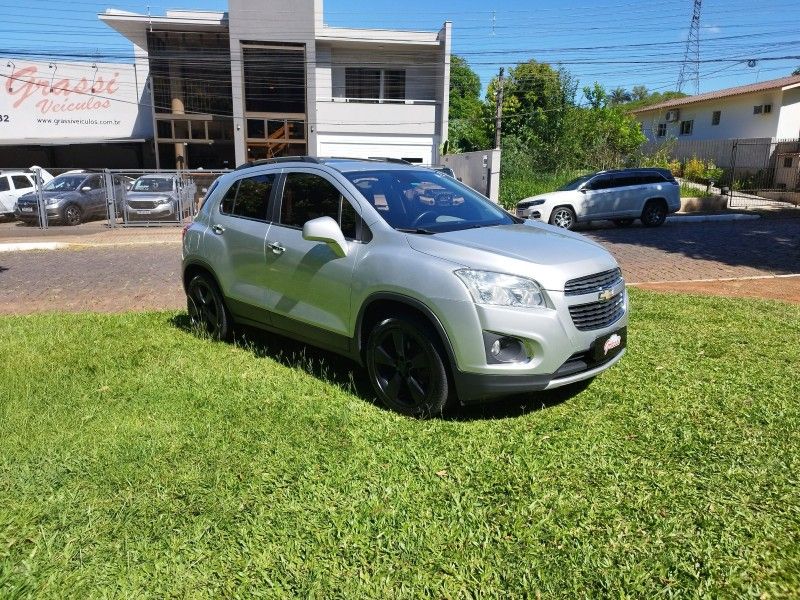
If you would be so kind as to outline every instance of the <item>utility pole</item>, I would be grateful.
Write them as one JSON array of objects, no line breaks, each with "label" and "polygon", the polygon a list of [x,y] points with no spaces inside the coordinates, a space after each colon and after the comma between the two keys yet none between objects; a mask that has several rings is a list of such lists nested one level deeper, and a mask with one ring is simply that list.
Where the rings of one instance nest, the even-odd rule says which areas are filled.
[{"label": "utility pole", "polygon": [[699,94],[700,64],[700,23],[702,0],[694,0],[692,19],[685,49],[684,60],[682,64],[677,84],[677,91],[681,92],[685,83],[694,83],[694,93]]},{"label": "utility pole", "polygon": [[499,149],[501,142],[502,120],[502,115],[504,95],[504,68],[501,67],[499,72],[498,85],[496,96],[495,134],[494,148]]}]

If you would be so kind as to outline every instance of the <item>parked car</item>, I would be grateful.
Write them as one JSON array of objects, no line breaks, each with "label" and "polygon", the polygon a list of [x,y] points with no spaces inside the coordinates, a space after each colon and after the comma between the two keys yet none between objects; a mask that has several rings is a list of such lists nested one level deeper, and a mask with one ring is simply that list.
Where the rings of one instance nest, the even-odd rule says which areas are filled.
[{"label": "parked car", "polygon": [[177,178],[174,174],[146,174],[135,180],[127,193],[125,208],[127,221],[145,221],[162,220],[179,221],[191,214],[191,204],[193,196],[182,191]]},{"label": "parked car", "polygon": [[646,227],[662,226],[668,214],[678,211],[680,207],[679,184],[668,169],[647,168],[603,171],[577,178],[556,191],[524,199],[517,204],[516,211],[517,216],[537,220],[567,229],[572,229],[576,223],[599,220],[611,220],[619,226],[630,226],[638,217]]},{"label": "parked car", "polygon": [[[105,177],[102,173],[73,171],[53,178],[44,185],[42,194],[46,208],[48,223],[58,223],[73,226],[95,218],[107,218],[109,198],[106,188]],[[18,198],[15,213],[15,218],[28,223],[39,223],[38,195],[34,190]],[[112,176],[115,187],[116,209],[120,210],[125,194],[124,182],[117,176]]]},{"label": "parked car", "polygon": [[234,322],[263,328],[346,355],[366,366],[375,394],[392,409],[415,416],[439,413],[450,399],[470,403],[510,394],[555,388],[592,378],[618,362],[625,352],[628,299],[619,267],[609,252],[584,236],[513,217],[470,188],[445,175],[416,166],[345,159],[301,158],[266,160],[219,177],[194,221],[183,229],[183,279],[191,321],[215,339],[228,339]]},{"label": "parked car", "polygon": [[51,174],[45,170],[38,167],[31,167],[31,169],[25,171],[19,170],[5,170],[0,173],[0,217],[14,217],[15,204],[19,197],[34,190],[35,186],[35,171],[38,170],[41,175],[42,182],[45,183],[53,178]]}]

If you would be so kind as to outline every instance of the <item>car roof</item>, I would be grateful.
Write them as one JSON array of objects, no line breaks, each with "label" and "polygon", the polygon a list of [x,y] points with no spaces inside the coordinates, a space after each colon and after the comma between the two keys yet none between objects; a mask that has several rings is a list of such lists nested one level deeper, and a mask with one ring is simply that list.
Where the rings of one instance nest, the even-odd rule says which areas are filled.
[{"label": "car roof", "polygon": [[236,171],[267,165],[275,165],[301,167],[311,164],[324,165],[343,173],[350,172],[382,170],[410,170],[427,169],[427,167],[410,163],[401,159],[383,158],[370,158],[366,159],[342,157],[320,157],[301,156],[297,157],[281,157],[256,161],[238,166]]},{"label": "car roof", "polygon": [[612,169],[609,170],[599,171],[592,175],[607,174],[637,173],[647,172],[672,173],[669,169],[657,167],[640,167],[636,168]]},{"label": "car roof", "polygon": [[151,178],[170,179],[174,179],[177,175],[170,173],[148,173],[137,176],[136,180],[144,178]]}]

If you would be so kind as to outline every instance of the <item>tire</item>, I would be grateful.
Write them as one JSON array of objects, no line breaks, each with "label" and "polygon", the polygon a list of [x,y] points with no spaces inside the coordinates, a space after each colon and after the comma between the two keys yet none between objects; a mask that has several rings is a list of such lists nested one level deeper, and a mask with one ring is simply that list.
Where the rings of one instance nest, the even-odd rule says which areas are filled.
[{"label": "tire", "polygon": [[635,219],[631,218],[627,218],[623,219],[617,219],[613,220],[613,222],[617,227],[624,228],[629,227],[633,224]]},{"label": "tire", "polygon": [[187,287],[187,308],[192,326],[203,332],[213,339],[219,341],[229,341],[232,336],[232,320],[221,293],[217,285],[208,275],[202,273],[194,276]]},{"label": "tire", "polygon": [[644,226],[649,227],[656,227],[660,226],[665,222],[667,215],[667,204],[662,200],[649,200],[646,204],[642,212],[641,220]]},{"label": "tire", "polygon": [[576,216],[574,210],[568,206],[559,206],[553,210],[550,216],[549,223],[552,225],[569,230],[573,229],[576,223]]},{"label": "tire", "polygon": [[83,220],[83,213],[79,206],[73,204],[69,204],[63,208],[62,219],[65,225],[72,226],[78,226]]},{"label": "tire", "polygon": [[404,415],[421,418],[442,414],[450,396],[450,386],[444,352],[438,339],[428,326],[421,320],[409,317],[390,317],[381,321],[370,333],[366,344],[365,361],[370,381],[379,399],[390,408]]}]

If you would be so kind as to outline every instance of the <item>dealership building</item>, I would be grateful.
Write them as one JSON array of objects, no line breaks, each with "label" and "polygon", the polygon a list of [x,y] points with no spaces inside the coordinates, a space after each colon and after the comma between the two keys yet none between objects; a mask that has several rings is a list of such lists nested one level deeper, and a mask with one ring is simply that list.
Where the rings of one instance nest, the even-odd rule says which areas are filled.
[{"label": "dealership building", "polygon": [[97,167],[224,168],[263,158],[297,155],[400,158],[426,164],[436,164],[447,132],[451,27],[446,22],[439,31],[406,31],[332,27],[324,24],[322,0],[263,0],[258,3],[229,0],[229,12],[169,11],[162,17],[108,9],[98,18],[133,43],[132,64],[10,61],[0,105],[0,115],[7,114],[15,126],[0,130],[0,164]]}]

